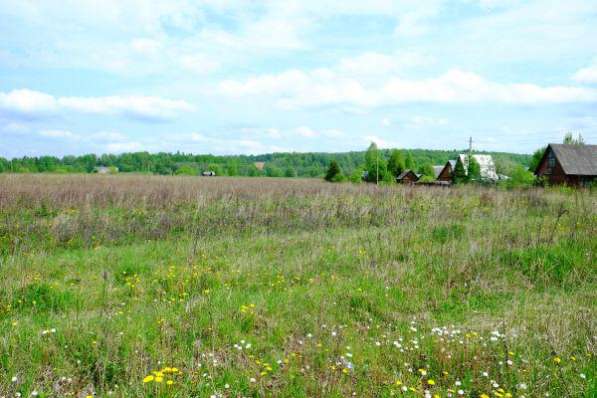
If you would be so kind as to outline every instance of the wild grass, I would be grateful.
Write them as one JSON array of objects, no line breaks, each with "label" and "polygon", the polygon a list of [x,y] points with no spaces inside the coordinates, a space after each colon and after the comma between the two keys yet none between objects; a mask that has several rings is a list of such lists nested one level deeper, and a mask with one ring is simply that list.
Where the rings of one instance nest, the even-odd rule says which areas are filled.
[{"label": "wild grass", "polygon": [[153,396],[157,397],[222,396],[351,396],[530,397],[547,396],[592,397],[597,392],[595,350],[595,301],[596,195],[590,191],[546,190],[503,191],[489,188],[382,187],[325,183],[316,180],[117,176],[69,176],[1,175],[0,186],[0,396]]}]

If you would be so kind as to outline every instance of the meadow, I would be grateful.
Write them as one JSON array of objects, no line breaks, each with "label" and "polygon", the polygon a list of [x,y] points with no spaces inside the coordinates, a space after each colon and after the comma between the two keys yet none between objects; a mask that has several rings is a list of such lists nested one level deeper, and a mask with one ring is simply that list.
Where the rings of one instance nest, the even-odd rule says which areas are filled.
[{"label": "meadow", "polygon": [[333,184],[313,179],[168,177],[132,175],[1,175],[0,180],[0,397],[353,397],[596,397],[597,287],[595,252],[597,245],[597,196],[594,191],[557,188],[514,190],[469,186],[451,188]]}]

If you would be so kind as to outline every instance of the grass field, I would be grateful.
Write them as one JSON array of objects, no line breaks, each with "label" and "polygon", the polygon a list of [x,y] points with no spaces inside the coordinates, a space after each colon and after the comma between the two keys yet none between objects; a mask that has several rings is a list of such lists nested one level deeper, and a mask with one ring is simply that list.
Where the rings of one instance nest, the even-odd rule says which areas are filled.
[{"label": "grass field", "polygon": [[439,188],[329,184],[317,180],[118,176],[0,175],[0,397],[28,396],[271,397],[596,397],[597,287],[595,252],[597,245],[597,194],[559,189],[508,191],[477,187]]}]

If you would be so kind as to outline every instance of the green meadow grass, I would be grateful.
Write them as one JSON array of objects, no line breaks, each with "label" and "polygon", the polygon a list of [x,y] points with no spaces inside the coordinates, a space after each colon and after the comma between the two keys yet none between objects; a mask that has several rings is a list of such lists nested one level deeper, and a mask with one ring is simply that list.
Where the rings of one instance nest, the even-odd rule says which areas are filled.
[{"label": "green meadow grass", "polygon": [[596,362],[595,194],[589,191],[541,190],[507,192],[484,188],[441,189],[334,185],[317,181],[217,179],[208,181],[184,178],[11,176],[0,183],[1,240],[0,289],[0,396],[36,396],[260,397],[393,397],[593,397],[597,393]]}]

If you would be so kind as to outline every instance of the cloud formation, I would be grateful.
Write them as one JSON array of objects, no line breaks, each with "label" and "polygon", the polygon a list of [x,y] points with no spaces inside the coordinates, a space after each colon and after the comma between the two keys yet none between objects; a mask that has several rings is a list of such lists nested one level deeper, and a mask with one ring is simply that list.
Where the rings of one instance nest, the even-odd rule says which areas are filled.
[{"label": "cloud formation", "polygon": [[574,74],[573,79],[576,81],[583,83],[593,84],[597,83],[597,61],[594,61],[592,65],[580,69]]},{"label": "cloud formation", "polygon": [[20,89],[7,92],[0,92],[0,113],[11,113],[33,118],[56,114],[62,111],[72,111],[89,114],[110,115],[116,115],[144,121],[159,121],[168,120],[183,112],[189,112],[194,109],[192,105],[185,101],[168,99],[152,96],[116,96],[94,97],[56,97],[42,92],[26,89]]},{"label": "cloud formation", "polygon": [[529,83],[503,83],[491,81],[477,74],[458,69],[453,69],[437,77],[421,79],[411,79],[394,76],[387,77],[379,76],[379,80],[374,82],[367,81],[358,75],[348,75],[340,73],[338,69],[323,68],[309,71],[290,70],[277,74],[260,75],[243,80],[227,80],[220,83],[219,90],[222,94],[232,97],[260,96],[273,98],[279,106],[286,108],[308,107],[344,104],[366,107],[376,107],[409,103],[445,103],[490,102],[517,104],[531,104],[589,102],[597,102],[597,90],[590,88],[559,85],[545,86]]}]

